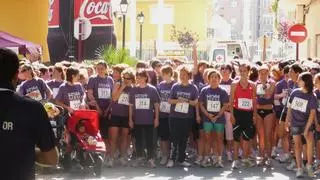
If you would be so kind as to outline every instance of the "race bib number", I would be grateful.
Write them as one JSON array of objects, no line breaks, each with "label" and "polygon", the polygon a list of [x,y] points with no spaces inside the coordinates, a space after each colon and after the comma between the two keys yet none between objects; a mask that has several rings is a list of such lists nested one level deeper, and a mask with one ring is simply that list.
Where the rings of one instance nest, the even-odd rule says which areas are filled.
[{"label": "race bib number", "polygon": [[207,110],[210,112],[219,112],[221,109],[221,105],[220,101],[207,101]]},{"label": "race bib number", "polygon": [[71,108],[76,110],[80,108],[81,102],[80,100],[72,100],[74,101],[70,101],[70,106]]},{"label": "race bib number", "polygon": [[166,113],[170,113],[170,109],[171,105],[167,102],[162,101],[160,104],[160,112]]},{"label": "race bib number", "polygon": [[57,94],[58,94],[59,88],[54,88],[52,89],[53,91],[53,98],[56,98]]},{"label": "race bib number", "polygon": [[220,87],[226,91],[229,96],[231,91],[231,86],[229,85],[220,85]]},{"label": "race bib number", "polygon": [[274,100],[274,105],[276,106],[280,106],[281,105],[279,100]]},{"label": "race bib number", "polygon": [[121,93],[121,94],[118,100],[118,104],[129,105],[129,95],[125,93]]},{"label": "race bib number", "polygon": [[258,84],[257,87],[257,91],[256,89],[257,93],[256,91],[257,95],[264,95],[265,94],[264,85],[262,84]]},{"label": "race bib number", "polygon": [[135,105],[137,110],[138,109],[149,109],[150,107],[150,98],[136,98]]},{"label": "race bib number", "polygon": [[291,107],[292,109],[300,111],[304,113],[306,112],[308,101],[304,99],[298,97],[294,97],[293,102],[292,100]]},{"label": "race bib number", "polygon": [[181,113],[186,113],[184,114],[188,113],[189,109],[189,104],[187,103],[177,103],[175,107],[175,111]]},{"label": "race bib number", "polygon": [[251,99],[243,98],[239,98],[238,101],[238,107],[242,109],[249,110],[253,109],[252,108],[252,101]]},{"label": "race bib number", "polygon": [[111,97],[111,92],[110,88],[98,88],[98,98],[101,99],[110,99]]},{"label": "race bib number", "polygon": [[43,99],[41,94],[39,90],[36,90],[31,93],[35,93],[35,96],[32,96],[31,98],[37,101],[41,101]]}]

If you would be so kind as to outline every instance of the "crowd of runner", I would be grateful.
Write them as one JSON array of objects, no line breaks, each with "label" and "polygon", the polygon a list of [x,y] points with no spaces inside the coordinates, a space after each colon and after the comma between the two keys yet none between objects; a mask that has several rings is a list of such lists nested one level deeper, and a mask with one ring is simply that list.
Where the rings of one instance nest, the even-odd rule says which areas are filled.
[{"label": "crowd of runner", "polygon": [[[227,161],[232,162],[232,169],[245,167],[261,166],[272,167],[273,158],[288,165],[286,169],[296,171],[296,177],[302,177],[305,171],[312,178],[320,163],[320,81],[320,66],[317,61],[311,60],[299,61],[285,60],[279,61],[249,62],[237,59],[229,63],[220,64],[197,60],[196,47],[194,48],[192,64],[177,59],[162,61],[138,62],[134,68],[124,64],[120,64],[110,67],[103,61],[98,61],[93,65],[63,61],[50,66],[21,60],[19,75],[20,83],[17,88],[18,93],[38,101],[50,101],[62,107],[72,114],[76,109],[93,109],[98,111],[100,115],[100,129],[108,149],[105,162],[107,167],[113,167],[117,161],[123,166],[130,165],[138,167],[144,164],[151,168],[156,167],[157,151],[159,145],[160,157],[160,165],[170,168],[176,165],[187,167],[194,163],[202,167],[224,167]],[[129,149],[133,150],[133,156],[128,162],[128,153]],[[195,152],[195,158],[190,157]]]}]

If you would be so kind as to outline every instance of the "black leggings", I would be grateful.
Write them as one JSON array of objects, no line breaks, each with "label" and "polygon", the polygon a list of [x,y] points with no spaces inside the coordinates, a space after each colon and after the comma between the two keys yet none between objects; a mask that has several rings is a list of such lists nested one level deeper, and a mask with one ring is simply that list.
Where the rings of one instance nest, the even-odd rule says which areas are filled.
[{"label": "black leggings", "polygon": [[144,150],[146,147],[147,151],[147,158],[150,159],[154,158],[156,141],[156,130],[153,125],[135,125],[134,130],[135,141],[137,157],[144,157]]},{"label": "black leggings", "polygon": [[170,159],[174,161],[176,160],[177,155],[178,153],[178,162],[181,163],[184,161],[185,161],[186,156],[185,152],[186,150],[187,142],[191,126],[192,121],[189,119],[174,118],[170,118],[170,132],[171,138],[170,138],[172,142],[172,146],[170,155]]}]

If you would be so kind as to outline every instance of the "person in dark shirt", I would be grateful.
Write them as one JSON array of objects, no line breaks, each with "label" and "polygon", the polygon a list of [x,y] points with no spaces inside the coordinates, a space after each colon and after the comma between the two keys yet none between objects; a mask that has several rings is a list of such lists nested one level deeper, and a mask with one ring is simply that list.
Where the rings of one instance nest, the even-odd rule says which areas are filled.
[{"label": "person in dark shirt", "polygon": [[[1,146],[0,151],[0,179],[7,180],[28,180],[35,179],[35,161],[40,164],[45,165],[56,166],[58,159],[58,152],[55,147],[55,143],[53,131],[49,122],[47,114],[43,106],[38,102],[29,98],[22,97],[15,93],[15,90],[18,79],[19,60],[16,54],[10,50],[0,48],[0,131],[0,142]],[[41,150],[36,151],[36,147]]]}]

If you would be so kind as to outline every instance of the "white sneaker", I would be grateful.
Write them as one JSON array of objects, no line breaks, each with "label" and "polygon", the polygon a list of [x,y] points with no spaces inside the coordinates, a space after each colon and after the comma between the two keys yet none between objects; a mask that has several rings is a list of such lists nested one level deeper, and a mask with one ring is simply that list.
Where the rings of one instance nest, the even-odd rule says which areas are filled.
[{"label": "white sneaker", "polygon": [[273,147],[271,155],[272,159],[273,158],[277,157],[276,147]]},{"label": "white sneaker", "polygon": [[239,160],[234,160],[232,163],[232,167],[231,165],[232,169],[238,169],[242,166],[241,165]]},{"label": "white sneaker", "polygon": [[296,172],[296,177],[299,178],[303,177],[303,169],[302,168],[298,168]]},{"label": "white sneaker", "polygon": [[211,158],[212,162],[212,166],[215,167],[218,161],[216,156],[213,155]]},{"label": "white sneaker", "polygon": [[179,162],[180,166],[186,167],[190,167],[192,165],[186,161],[182,161],[184,162],[180,163]]},{"label": "white sneaker", "polygon": [[168,159],[168,157],[166,156],[162,156],[160,163],[160,165],[165,165],[167,163]]},{"label": "white sneaker", "polygon": [[232,162],[233,158],[232,157],[232,153],[228,151],[227,154],[227,160],[230,162]]},{"label": "white sneaker", "polygon": [[215,167],[219,168],[223,168],[224,167],[221,156],[219,158],[218,156],[218,160]]},{"label": "white sneaker", "polygon": [[295,169],[296,165],[295,159],[292,159],[290,165],[289,165],[285,168],[289,171],[293,171]]},{"label": "white sneaker", "polygon": [[168,168],[172,168],[174,165],[174,161],[173,160],[169,160],[166,166]]},{"label": "white sneaker", "polygon": [[242,160],[243,166],[248,167],[254,167],[255,165],[256,164],[248,159],[244,159]]},{"label": "white sneaker", "polygon": [[285,163],[289,162],[291,158],[290,159],[290,154],[288,153],[284,153],[284,154],[280,156],[279,162],[281,163]]},{"label": "white sneaker", "polygon": [[210,166],[209,157],[207,156],[206,155],[201,163],[201,167],[204,167],[205,168]]},{"label": "white sneaker", "polygon": [[272,165],[272,160],[269,158],[267,158],[264,164],[266,165],[264,166],[271,167]]},{"label": "white sneaker", "polygon": [[203,161],[203,156],[198,156],[196,160],[194,162],[195,164],[200,165],[201,165],[202,159]]},{"label": "white sneaker", "polygon": [[306,173],[307,173],[309,177],[313,178],[315,175],[313,169],[313,167],[312,166],[307,164],[306,167]]},{"label": "white sneaker", "polygon": [[153,159],[149,159],[148,162],[148,167],[151,168],[156,168],[156,165],[154,160]]}]

